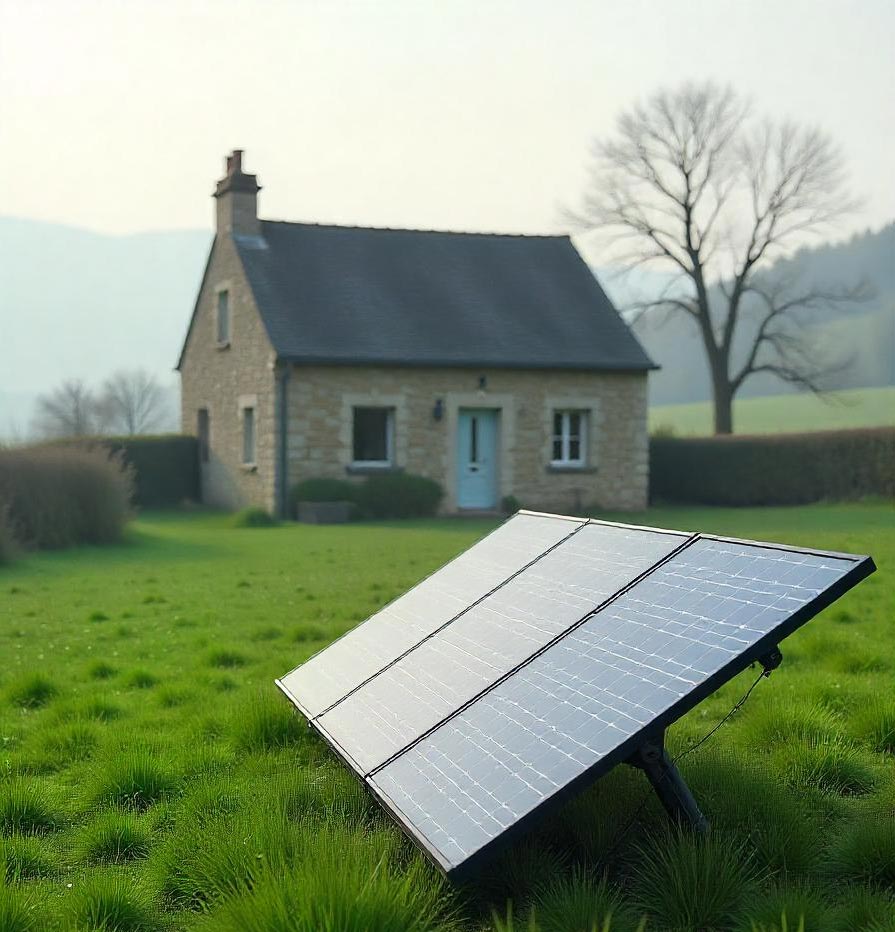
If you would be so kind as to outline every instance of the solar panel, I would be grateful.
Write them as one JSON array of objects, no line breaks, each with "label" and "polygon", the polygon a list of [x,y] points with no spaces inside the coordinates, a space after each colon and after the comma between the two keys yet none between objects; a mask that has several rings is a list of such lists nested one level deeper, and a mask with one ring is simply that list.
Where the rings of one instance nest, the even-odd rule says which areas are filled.
[{"label": "solar panel", "polygon": [[532,564],[428,638],[320,717],[315,723],[362,774],[370,772],[594,610],[601,603],[688,539],[686,535],[645,531],[598,523],[586,524]]},{"label": "solar panel", "polygon": [[874,569],[871,558],[590,522],[442,627],[434,626],[412,649],[313,722],[417,843],[450,876],[464,875],[551,806],[626,759],[752,661],[769,655],[781,640]]},{"label": "solar panel", "polygon": [[468,608],[583,525],[585,520],[521,512],[436,572],[278,681],[278,685],[307,717],[319,715],[441,626]]}]

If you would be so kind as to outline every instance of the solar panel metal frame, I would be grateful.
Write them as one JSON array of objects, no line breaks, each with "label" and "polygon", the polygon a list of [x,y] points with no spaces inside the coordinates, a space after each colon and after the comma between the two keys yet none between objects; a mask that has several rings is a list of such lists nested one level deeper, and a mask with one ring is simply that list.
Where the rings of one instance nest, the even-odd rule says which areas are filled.
[{"label": "solar panel metal frame", "polygon": [[[406,835],[445,876],[454,881],[463,882],[485,863],[547,816],[619,764],[628,761],[645,741],[659,739],[669,727],[749,666],[770,655],[782,641],[877,569],[872,557],[712,534],[691,533],[681,544],[606,599],[578,621],[456,709],[448,716],[368,773],[359,770],[349,754],[320,726],[315,717],[308,716],[290,694],[285,693],[307,719],[309,726],[319,733],[343,762],[391,816]],[[641,729],[543,800],[458,865],[446,863],[393,801],[370,780],[375,774],[535,659],[667,562],[701,539],[840,560],[854,564],[838,580],[799,608],[784,621],[731,660]],[[680,535],[685,532],[587,518],[581,526],[592,523],[646,531]],[[522,510],[516,513],[552,517],[548,514]]]}]

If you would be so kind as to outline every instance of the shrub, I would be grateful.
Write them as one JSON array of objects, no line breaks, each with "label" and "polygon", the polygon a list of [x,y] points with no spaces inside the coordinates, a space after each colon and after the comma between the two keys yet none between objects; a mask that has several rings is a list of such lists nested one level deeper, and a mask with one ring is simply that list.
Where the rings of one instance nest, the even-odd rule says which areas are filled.
[{"label": "shrub", "polygon": [[654,436],[650,442],[650,468],[651,498],[662,501],[734,506],[803,504],[824,500],[846,500],[869,496],[895,497],[895,427],[782,435],[728,436],[701,438],[674,438]]},{"label": "shrub", "polygon": [[298,501],[317,502],[333,502],[338,501],[357,502],[358,485],[347,480],[323,478],[311,478],[298,483],[290,489],[290,510],[294,515]]},{"label": "shrub", "polygon": [[7,523],[23,546],[39,548],[60,548],[81,544],[101,544],[118,540],[129,517],[132,488],[132,474],[119,457],[102,448],[68,444],[0,450],[0,501],[5,502]]},{"label": "shrub", "polygon": [[0,567],[4,564],[12,562],[18,554],[18,544],[13,529],[11,520],[9,516],[9,509],[1,499],[0,502]]},{"label": "shrub", "polygon": [[235,528],[264,528],[273,527],[278,524],[277,520],[268,512],[264,509],[259,507],[248,507],[234,514],[231,519],[231,526]]},{"label": "shrub", "polygon": [[443,496],[443,490],[436,481],[424,477],[399,473],[391,473],[378,476],[371,476],[359,487],[357,500],[361,511],[367,517],[380,519],[395,518],[428,517],[435,514]]},{"label": "shrub", "polygon": [[501,511],[505,514],[514,514],[522,508],[521,502],[514,495],[505,495],[501,501]]}]

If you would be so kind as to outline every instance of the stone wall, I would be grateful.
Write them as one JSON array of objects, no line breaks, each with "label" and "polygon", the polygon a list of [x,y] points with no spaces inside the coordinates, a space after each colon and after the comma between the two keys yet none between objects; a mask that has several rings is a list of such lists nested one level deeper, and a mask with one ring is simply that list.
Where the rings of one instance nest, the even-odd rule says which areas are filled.
[{"label": "stone wall", "polygon": [[[646,506],[648,481],[647,378],[645,373],[574,373],[559,371],[526,371],[302,366],[291,370],[287,402],[289,483],[312,477],[344,478],[356,475],[352,467],[352,406],[381,406],[394,408],[394,458],[396,468],[436,479],[445,489],[444,511],[456,511],[456,439],[459,408],[487,408],[499,410],[499,499],[512,494],[527,507],[573,514],[592,504],[606,509],[635,510]],[[587,455],[585,467],[558,471],[551,466],[552,410],[565,408],[588,410]],[[437,421],[433,414],[437,399],[443,406],[443,417]]]},{"label": "stone wall", "polygon": [[[234,509],[253,503],[272,510],[275,505],[275,464],[276,454],[274,354],[243,271],[233,240],[227,235],[218,234],[214,241],[181,365],[182,400],[181,407],[183,433],[197,434],[198,409],[205,408],[209,411],[210,431],[210,454],[208,462],[201,463],[201,493],[203,502],[220,507]],[[256,460],[253,468],[242,464],[243,434],[242,411],[247,405],[255,408]],[[228,347],[218,346],[216,339],[216,317],[217,295],[221,289],[229,290],[230,340]]]}]

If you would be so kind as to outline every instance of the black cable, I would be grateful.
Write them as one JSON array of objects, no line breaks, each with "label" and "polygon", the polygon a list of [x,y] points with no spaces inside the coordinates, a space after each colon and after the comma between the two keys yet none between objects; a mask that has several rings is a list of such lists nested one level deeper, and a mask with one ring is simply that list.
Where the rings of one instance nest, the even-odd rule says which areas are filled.
[{"label": "black cable", "polygon": [[[740,699],[721,720],[716,723],[699,741],[682,751],[672,761],[673,765],[703,745],[710,738],[742,708],[760,681],[770,675],[771,669],[764,668]],[[612,844],[603,856],[603,860],[607,861],[615,852],[624,838],[637,822],[643,809],[655,791],[655,787],[650,787],[644,794],[631,817],[619,832]],[[662,776],[663,781],[668,777],[667,771]]]}]

